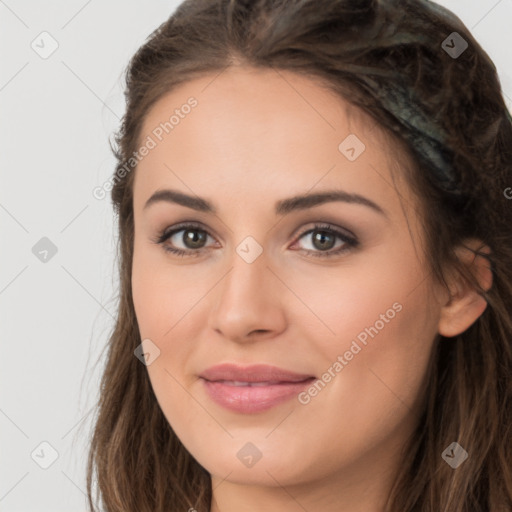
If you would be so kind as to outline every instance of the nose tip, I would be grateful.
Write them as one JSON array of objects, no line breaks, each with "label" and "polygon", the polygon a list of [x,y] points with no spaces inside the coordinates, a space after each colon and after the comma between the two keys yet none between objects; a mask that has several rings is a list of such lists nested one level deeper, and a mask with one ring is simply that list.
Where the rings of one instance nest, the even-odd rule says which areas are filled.
[{"label": "nose tip", "polygon": [[[286,324],[280,297],[276,288],[278,282],[268,268],[264,257],[261,254],[249,264],[243,256],[236,255],[231,268],[219,284],[213,296],[213,305],[210,311],[209,326],[224,337],[238,341],[247,341],[259,339],[283,330]],[[252,242],[246,241],[250,251]]]}]

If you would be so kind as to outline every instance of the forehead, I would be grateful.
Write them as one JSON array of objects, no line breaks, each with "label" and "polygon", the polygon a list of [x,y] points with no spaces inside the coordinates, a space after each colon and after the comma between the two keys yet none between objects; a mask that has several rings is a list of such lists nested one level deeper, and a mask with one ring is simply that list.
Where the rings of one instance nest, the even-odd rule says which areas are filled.
[{"label": "forehead", "polygon": [[228,68],[222,72],[205,76],[181,84],[156,102],[145,117],[139,142],[151,139],[155,145],[137,166],[134,195],[137,205],[157,188],[178,185],[182,190],[208,196],[210,191],[218,193],[224,189],[228,195],[235,189],[249,198],[256,195],[281,197],[305,192],[315,187],[342,186],[355,192],[372,189],[374,198],[395,196],[389,163],[397,160],[396,151],[371,117],[313,79],[282,70],[243,68]]},{"label": "forehead", "polygon": [[[228,128],[232,130],[232,138],[245,138],[249,135],[271,130],[279,136],[278,143],[291,138],[296,141],[308,137],[314,132],[335,131],[353,129],[361,133],[374,130],[376,123],[370,116],[327,88],[315,76],[308,77],[285,70],[259,69],[248,67],[230,67],[219,73],[206,75],[180,84],[157,101],[145,116],[142,129],[143,134],[151,133],[185,106],[192,97],[198,104],[172,121],[172,137],[165,137],[168,133],[162,134],[165,138],[178,140],[180,131],[184,135],[209,138],[216,141],[217,135],[225,135]],[[300,130],[279,131],[284,127],[290,128],[290,122],[302,122]],[[182,122],[190,114],[194,118],[193,129],[187,130],[188,123]],[[375,130],[373,137],[378,139],[382,137],[380,130]],[[221,130],[214,130],[212,120]]]}]

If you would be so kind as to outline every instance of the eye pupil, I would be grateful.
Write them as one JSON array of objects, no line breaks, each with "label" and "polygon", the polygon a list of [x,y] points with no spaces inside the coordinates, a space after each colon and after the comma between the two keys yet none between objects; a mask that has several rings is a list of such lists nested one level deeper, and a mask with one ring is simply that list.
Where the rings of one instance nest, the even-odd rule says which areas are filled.
[{"label": "eye pupil", "polygon": [[195,249],[200,248],[202,242],[206,241],[206,233],[195,229],[189,229],[184,231],[183,240],[185,244],[190,247],[188,248]]},{"label": "eye pupil", "polygon": [[[335,238],[332,234],[325,231],[321,231],[317,230],[313,238],[313,242],[315,246],[319,249],[330,249],[334,246],[335,242]],[[326,244],[325,243],[328,238],[332,240]],[[318,247],[317,242],[321,243]]]}]

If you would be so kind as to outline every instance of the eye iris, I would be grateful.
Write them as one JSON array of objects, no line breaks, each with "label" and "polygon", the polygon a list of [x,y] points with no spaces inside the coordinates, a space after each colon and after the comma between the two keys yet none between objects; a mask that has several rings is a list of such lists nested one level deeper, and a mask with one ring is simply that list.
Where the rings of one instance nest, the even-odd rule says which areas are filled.
[{"label": "eye iris", "polygon": [[198,230],[189,229],[184,231],[183,237],[183,241],[188,247],[192,249],[196,249],[201,247],[201,243],[206,240],[206,233]]},{"label": "eye iris", "polygon": [[[314,232],[313,242],[316,248],[325,250],[330,249],[334,246],[335,242],[335,238],[332,234],[325,231],[320,231],[318,230]],[[326,239],[330,238],[331,240],[326,245]],[[321,245],[317,245],[317,241],[319,244]]]}]

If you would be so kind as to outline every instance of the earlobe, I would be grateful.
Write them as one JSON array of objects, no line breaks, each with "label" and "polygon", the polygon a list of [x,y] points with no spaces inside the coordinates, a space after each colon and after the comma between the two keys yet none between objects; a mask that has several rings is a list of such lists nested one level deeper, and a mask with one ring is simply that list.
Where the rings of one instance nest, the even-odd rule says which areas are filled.
[{"label": "earlobe", "polygon": [[[487,307],[487,302],[482,295],[459,275],[452,278],[450,285],[451,296],[441,310],[438,328],[438,332],[445,337],[453,337],[465,331],[480,317]],[[456,250],[457,256],[466,265],[476,278],[483,289],[487,291],[491,288],[493,279],[489,261],[484,257],[476,254],[472,251],[476,251],[491,254],[490,248],[478,240],[470,240]]]}]

